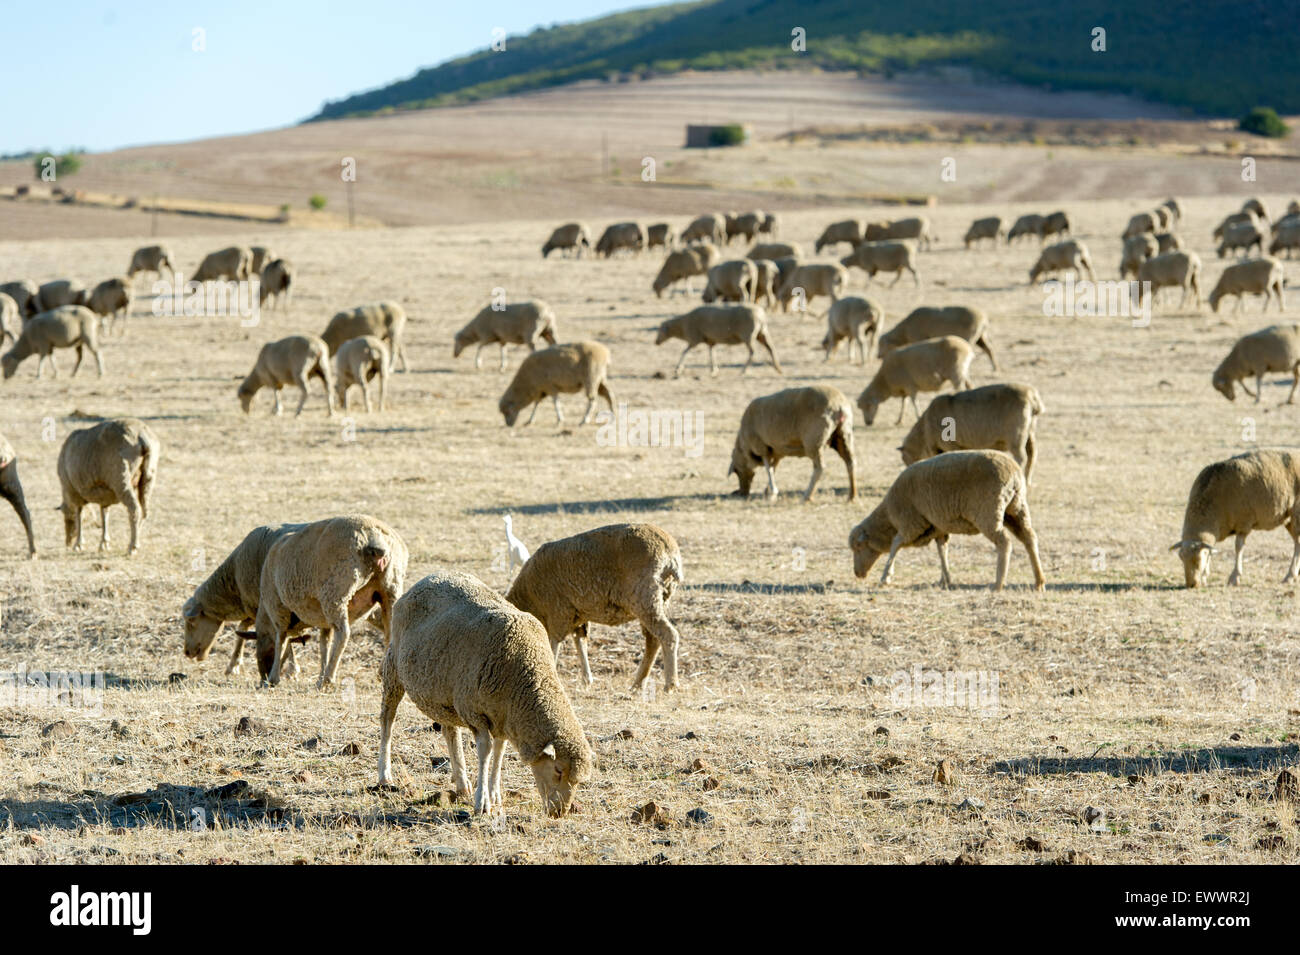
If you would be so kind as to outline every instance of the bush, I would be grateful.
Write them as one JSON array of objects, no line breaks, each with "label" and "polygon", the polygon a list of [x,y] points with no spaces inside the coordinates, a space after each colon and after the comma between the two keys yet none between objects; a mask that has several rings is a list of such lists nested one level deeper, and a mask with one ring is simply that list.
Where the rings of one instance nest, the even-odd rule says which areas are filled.
[{"label": "bush", "polygon": [[710,133],[710,144],[714,146],[733,146],[742,144],[747,140],[746,132],[743,126],[739,124],[729,124],[724,126],[714,128]]},{"label": "bush", "polygon": [[327,201],[326,197],[320,194],[314,194],[309,198],[309,203],[312,209],[319,211],[326,207]]},{"label": "bush", "polygon": [[82,162],[79,154],[71,152],[58,156],[47,150],[36,154],[33,161],[35,175],[38,180],[42,179],[46,166],[47,157],[54,160],[54,179],[56,180],[64,176],[74,174],[81,168]]},{"label": "bush", "polygon": [[1258,135],[1275,138],[1280,138],[1289,135],[1290,129],[1281,119],[1273,108],[1257,106],[1239,121],[1239,129]]}]

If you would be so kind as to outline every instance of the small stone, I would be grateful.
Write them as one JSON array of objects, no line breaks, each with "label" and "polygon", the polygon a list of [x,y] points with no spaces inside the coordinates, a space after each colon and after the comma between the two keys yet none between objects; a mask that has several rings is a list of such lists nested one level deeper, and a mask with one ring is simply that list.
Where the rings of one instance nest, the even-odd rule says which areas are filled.
[{"label": "small stone", "polygon": [[888,728],[882,725],[877,727],[874,732],[874,735],[879,736],[883,736],[888,737],[890,734]]},{"label": "small stone", "polygon": [[189,678],[187,674],[179,672],[174,672],[168,675],[168,681],[170,685],[177,685],[183,682]]},{"label": "small stone", "polygon": [[962,801],[956,808],[960,811],[965,811],[975,813],[981,813],[985,807],[984,801],[969,797]]},{"label": "small stone", "polygon": [[712,814],[701,808],[696,808],[686,812],[686,819],[689,825],[700,827],[710,827],[713,823],[713,818]]},{"label": "small stone", "polygon": [[933,781],[939,785],[950,786],[954,784],[956,777],[956,772],[954,767],[950,760],[944,759],[940,761],[933,774]]},{"label": "small stone", "polygon": [[1078,865],[1095,865],[1096,861],[1092,855],[1086,852],[1078,851],[1070,849],[1057,861],[1061,864]]},{"label": "small stone", "polygon": [[653,800],[632,811],[630,820],[634,825],[651,824],[661,828],[666,828],[668,820],[663,808],[657,805]]},{"label": "small stone", "polygon": [[303,741],[300,745],[301,748],[311,751],[317,750],[324,741],[322,737],[317,735]]},{"label": "small stone", "polygon": [[47,841],[45,837],[37,833],[25,833],[21,839],[21,843],[26,846],[35,847],[39,848],[45,845]]},{"label": "small stone", "polygon": [[1280,835],[1262,836],[1256,844],[1256,848],[1263,850],[1280,850],[1286,847],[1286,839]]},{"label": "small stone", "polygon": [[130,738],[133,734],[129,727],[121,723],[116,719],[111,722],[110,731],[119,738]]},{"label": "small stone", "polygon": [[981,863],[975,854],[970,852],[962,852],[953,860],[952,865],[969,866],[980,865]]},{"label": "small stone", "polygon": [[707,776],[702,784],[702,789],[705,791],[714,791],[720,788],[720,782],[715,776]]},{"label": "small stone", "polygon": [[626,740],[634,738],[634,734],[632,730],[626,728],[621,730],[616,734],[617,738]]},{"label": "small stone", "polygon": [[1135,787],[1141,785],[1145,782],[1144,777],[1137,774],[1132,774],[1127,777],[1128,784]]},{"label": "small stone", "polygon": [[515,852],[503,857],[500,862],[505,865],[523,865],[528,864],[529,860],[527,855],[522,852]]},{"label": "small stone", "polygon": [[452,858],[460,855],[462,852],[454,847],[443,845],[435,845],[431,846],[422,846],[415,848],[416,855],[422,858]]},{"label": "small stone", "polygon": [[689,768],[688,772],[692,774],[703,773],[711,773],[714,769],[702,759],[696,758]]},{"label": "small stone", "polygon": [[689,731],[681,738],[688,740],[694,740],[699,738],[697,734],[693,731]]},{"label": "small stone", "polygon": [[347,756],[354,757],[364,755],[365,751],[361,745],[355,742],[349,742],[339,749],[336,755]]},{"label": "small stone", "polygon": [[663,865],[670,864],[670,861],[664,853],[660,852],[651,858],[640,863],[637,864],[641,865]]},{"label": "small stone", "polygon": [[45,726],[42,730],[42,736],[48,738],[59,739],[71,737],[76,734],[76,729],[72,724],[65,720],[59,720]]},{"label": "small stone", "polygon": [[235,729],[236,735],[260,735],[266,733],[266,726],[262,721],[248,716],[243,716],[239,721]]},{"label": "small stone", "polygon": [[292,775],[292,781],[299,783],[308,783],[312,781],[314,777],[309,770],[304,769]]},{"label": "small stone", "polygon": [[892,798],[892,793],[886,790],[869,790],[864,794],[867,799],[878,800],[887,800]]},{"label": "small stone", "polygon": [[1300,801],[1300,769],[1289,767],[1281,771],[1275,785],[1274,798],[1281,801]]},{"label": "small stone", "polygon": [[1030,835],[1019,841],[1015,844],[1020,848],[1027,851],[1038,852],[1043,852],[1047,851],[1047,846],[1041,839],[1034,835]]},{"label": "small stone", "polygon": [[1230,741],[1239,741],[1242,739],[1242,735],[1238,732],[1233,732],[1229,737]]},{"label": "small stone", "polygon": [[1106,819],[1104,810],[1091,806],[1085,808],[1084,816],[1084,820],[1092,831],[1097,832],[1105,831],[1106,825]]}]

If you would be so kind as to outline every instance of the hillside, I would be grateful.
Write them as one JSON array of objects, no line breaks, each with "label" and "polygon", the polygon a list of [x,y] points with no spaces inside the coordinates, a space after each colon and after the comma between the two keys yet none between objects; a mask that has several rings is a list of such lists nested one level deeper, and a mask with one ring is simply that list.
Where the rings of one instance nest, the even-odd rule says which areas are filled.
[{"label": "hillside", "polygon": [[[915,0],[907,4],[866,4],[856,0],[706,0],[626,12],[508,38],[504,52],[486,50],[420,71],[408,79],[325,104],[314,120],[444,106],[589,79],[617,81],[694,70],[753,69],[827,69],[884,74],[946,64],[974,67],[1003,78],[1051,88],[1119,92],[1205,114],[1237,115],[1261,103],[1285,112],[1300,112],[1300,62],[1294,55],[1294,31],[1279,8],[1257,0],[1177,0],[1150,7],[1113,2],[1044,5],[1033,0],[990,0],[981,4],[954,4],[947,0]],[[806,30],[806,53],[792,52],[790,37],[795,26]],[[1093,29],[1106,29],[1106,52],[1092,51]]]}]

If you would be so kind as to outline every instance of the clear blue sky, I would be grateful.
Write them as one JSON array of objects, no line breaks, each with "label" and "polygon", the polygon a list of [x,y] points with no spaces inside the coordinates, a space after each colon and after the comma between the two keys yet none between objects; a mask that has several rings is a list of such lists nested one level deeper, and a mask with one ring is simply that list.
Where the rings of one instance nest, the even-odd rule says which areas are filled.
[{"label": "clear blue sky", "polygon": [[[537,26],[581,20],[624,9],[656,5],[663,0],[391,0],[228,0],[224,2],[67,0],[52,7],[37,0],[4,3],[4,38],[0,60],[0,155],[31,149],[83,146],[98,151],[129,145],[188,140],[290,125],[316,112],[323,102],[409,76],[419,69],[490,45],[492,28],[502,27],[511,35],[527,33]],[[206,51],[192,50],[194,28],[206,30]]]}]

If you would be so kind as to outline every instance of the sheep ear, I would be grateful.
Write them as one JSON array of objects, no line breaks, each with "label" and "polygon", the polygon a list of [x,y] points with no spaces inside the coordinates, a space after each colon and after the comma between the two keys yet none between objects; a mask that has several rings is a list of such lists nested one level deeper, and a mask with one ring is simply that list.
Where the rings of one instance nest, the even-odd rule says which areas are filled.
[{"label": "sheep ear", "polygon": [[548,757],[553,760],[557,758],[557,754],[554,743],[549,743],[540,751],[540,756]]},{"label": "sheep ear", "polygon": [[199,610],[193,596],[186,601],[183,607],[183,615],[185,618],[192,619],[199,616]]},{"label": "sheep ear", "polygon": [[1183,543],[1181,540],[1175,543],[1168,549],[1171,551],[1176,551],[1180,549]]},{"label": "sheep ear", "polygon": [[734,462],[729,466],[726,477],[729,477],[735,473],[735,467]]}]

